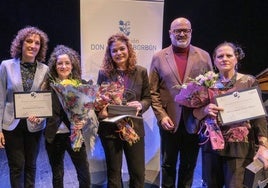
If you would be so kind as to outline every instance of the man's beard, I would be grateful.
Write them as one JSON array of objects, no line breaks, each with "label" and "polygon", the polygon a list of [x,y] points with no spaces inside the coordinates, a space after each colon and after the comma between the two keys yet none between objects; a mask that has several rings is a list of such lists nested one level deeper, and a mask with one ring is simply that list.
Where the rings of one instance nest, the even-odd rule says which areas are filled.
[{"label": "man's beard", "polygon": [[189,38],[183,41],[183,42],[178,40],[178,39],[175,38],[177,37],[171,36],[171,38],[173,42],[172,41],[173,45],[174,45],[180,48],[184,48],[188,47],[188,46],[190,43],[191,38]]},{"label": "man's beard", "polygon": [[188,41],[183,42],[179,41],[176,41],[176,46],[180,48],[184,48],[188,47],[189,44]]}]

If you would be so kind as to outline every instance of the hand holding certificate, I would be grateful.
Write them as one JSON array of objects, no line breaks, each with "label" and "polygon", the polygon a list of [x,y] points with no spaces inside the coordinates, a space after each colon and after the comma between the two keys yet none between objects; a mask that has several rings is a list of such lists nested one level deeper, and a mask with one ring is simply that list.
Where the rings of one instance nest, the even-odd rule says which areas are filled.
[{"label": "hand holding certificate", "polygon": [[261,99],[260,92],[258,88],[254,87],[254,88],[236,92],[234,92],[230,94],[223,95],[216,97],[216,102],[218,106],[222,107],[225,111],[220,111],[220,117],[223,125],[249,120],[264,116],[267,114],[264,107]]},{"label": "hand holding certificate", "polygon": [[21,118],[28,118],[29,116],[44,117],[48,117],[52,116],[52,107],[51,92],[45,92],[37,91],[35,92],[15,92],[14,95],[14,103],[15,117],[16,119]]}]

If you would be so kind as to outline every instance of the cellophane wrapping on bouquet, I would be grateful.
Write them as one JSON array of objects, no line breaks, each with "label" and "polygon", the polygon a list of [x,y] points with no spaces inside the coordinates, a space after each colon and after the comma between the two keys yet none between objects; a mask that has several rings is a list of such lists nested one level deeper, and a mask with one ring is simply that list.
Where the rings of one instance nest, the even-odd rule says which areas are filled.
[{"label": "cellophane wrapping on bouquet", "polygon": [[[179,89],[179,93],[176,95],[174,100],[180,105],[185,106],[189,108],[199,108],[213,102],[213,98],[220,94],[219,89],[223,88],[223,84],[218,81],[219,75],[209,70],[206,74],[201,74],[194,79],[190,78],[188,83],[183,85],[174,86]],[[224,148],[224,141],[222,133],[217,122],[216,118],[208,116],[201,122],[200,129],[198,133],[200,140],[200,145],[205,144],[209,139],[214,150],[219,150]]]},{"label": "cellophane wrapping on bouquet", "polygon": [[[122,85],[120,81],[116,82],[105,82],[101,84],[97,93],[95,103],[95,110],[100,111],[109,104],[118,105],[119,109],[122,104],[123,104],[124,96],[125,89],[123,83]],[[130,118],[126,117],[128,118],[124,118],[117,121],[116,124],[119,130],[116,132],[118,132],[121,139],[127,142],[131,145],[137,142],[140,138],[133,128],[135,126]],[[117,80],[121,80],[120,78]]]},{"label": "cellophane wrapping on bouquet", "polygon": [[208,92],[208,88],[205,87],[194,82],[190,82],[187,86],[181,88],[179,94],[178,93],[175,97],[175,101],[179,104],[190,108],[197,108],[201,107],[209,102]]},{"label": "cellophane wrapping on bouquet", "polygon": [[[94,117],[90,117],[95,114],[90,113],[94,111],[94,103],[98,89],[98,85],[90,84],[81,84],[78,80],[66,79],[58,83],[55,82],[50,85],[56,93],[60,101],[65,112],[66,113],[71,124],[71,133],[70,138],[73,151],[79,151],[84,141],[83,135],[80,129],[75,129],[74,126],[76,122],[84,122],[85,124],[89,123],[92,128],[95,129],[94,127],[98,126],[98,122],[96,122]],[[93,139],[91,145],[93,147],[94,138],[90,138]]]},{"label": "cellophane wrapping on bouquet", "polygon": [[119,82],[105,82],[101,84],[96,95],[95,107],[96,111],[101,111],[105,106],[109,104],[122,105],[123,94],[124,92],[124,85]]}]

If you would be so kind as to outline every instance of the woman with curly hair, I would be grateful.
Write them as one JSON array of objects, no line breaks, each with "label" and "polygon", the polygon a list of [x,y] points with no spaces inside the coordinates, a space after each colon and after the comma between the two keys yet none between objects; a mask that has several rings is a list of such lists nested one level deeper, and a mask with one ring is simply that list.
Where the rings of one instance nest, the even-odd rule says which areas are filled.
[{"label": "woman with curly hair", "polygon": [[[79,183],[79,187],[84,188],[90,188],[90,181],[89,164],[87,158],[86,148],[84,142],[79,151],[74,151],[72,147],[70,138],[71,132],[71,123],[55,91],[50,87],[50,83],[57,81],[59,82],[66,79],[73,79],[81,81],[81,77],[80,58],[79,54],[74,50],[64,45],[57,45],[54,49],[50,56],[48,63],[49,69],[49,76],[46,81],[46,87],[42,89],[51,90],[52,94],[52,117],[47,118],[47,125],[45,129],[45,142],[46,150],[48,155],[49,161],[52,171],[52,183],[54,188],[64,188],[64,157],[66,150],[69,155],[75,167]],[[74,129],[81,129],[85,126],[85,122],[77,121],[74,126]]]},{"label": "woman with curly hair", "polygon": [[[149,108],[151,101],[148,77],[146,68],[138,65],[135,52],[128,38],[123,34],[119,33],[109,37],[105,55],[101,70],[99,72],[97,84],[101,85],[102,83],[121,82],[124,86],[124,91],[132,91],[132,97],[125,98],[125,105],[135,107],[140,117]],[[140,139],[131,144],[120,135],[120,131],[118,125],[115,123],[108,123],[102,120],[108,116],[107,107],[110,105],[107,105],[97,112],[100,123],[98,132],[105,152],[107,169],[108,183],[108,188],[115,188],[122,187],[122,177],[121,172],[123,152],[124,152],[126,159],[130,178],[129,187],[134,188],[144,188],[145,170],[144,133],[143,119],[131,119],[133,129]]]},{"label": "woman with curly hair", "polygon": [[15,119],[14,112],[13,92],[22,92],[39,91],[44,78],[49,68],[43,63],[45,60],[47,49],[48,38],[46,33],[35,27],[28,26],[18,31],[18,32],[13,41],[10,50],[12,59],[6,60],[3,61],[0,66],[0,115],[0,148],[5,148],[10,172],[10,181],[11,187],[35,187],[36,161],[38,155],[40,139],[45,125],[44,119],[41,119],[34,116],[30,116],[25,119]]}]

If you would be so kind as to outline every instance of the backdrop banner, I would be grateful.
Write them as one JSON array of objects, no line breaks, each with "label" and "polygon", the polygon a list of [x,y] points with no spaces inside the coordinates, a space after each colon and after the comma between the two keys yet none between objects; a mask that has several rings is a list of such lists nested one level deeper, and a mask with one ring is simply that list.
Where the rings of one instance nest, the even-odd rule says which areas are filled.
[{"label": "backdrop banner", "polygon": [[[125,33],[129,38],[137,54],[138,64],[145,66],[149,72],[150,64],[154,53],[162,49],[162,33],[164,0],[146,1],[124,0],[80,0],[81,43],[82,78],[86,80],[92,79],[96,82],[99,69],[104,56],[107,40],[110,36],[116,33],[121,32]],[[151,108],[143,115],[146,133],[145,140],[145,154],[146,170],[145,175],[146,185],[153,186],[151,185],[159,186],[160,152],[159,154],[160,142],[158,128],[156,119]],[[104,152],[99,139],[97,137],[94,151],[88,151],[92,181],[92,184],[97,185],[102,185],[106,184],[106,169]],[[124,158],[122,171],[123,177],[125,184],[128,180],[128,173],[126,163]]]}]

